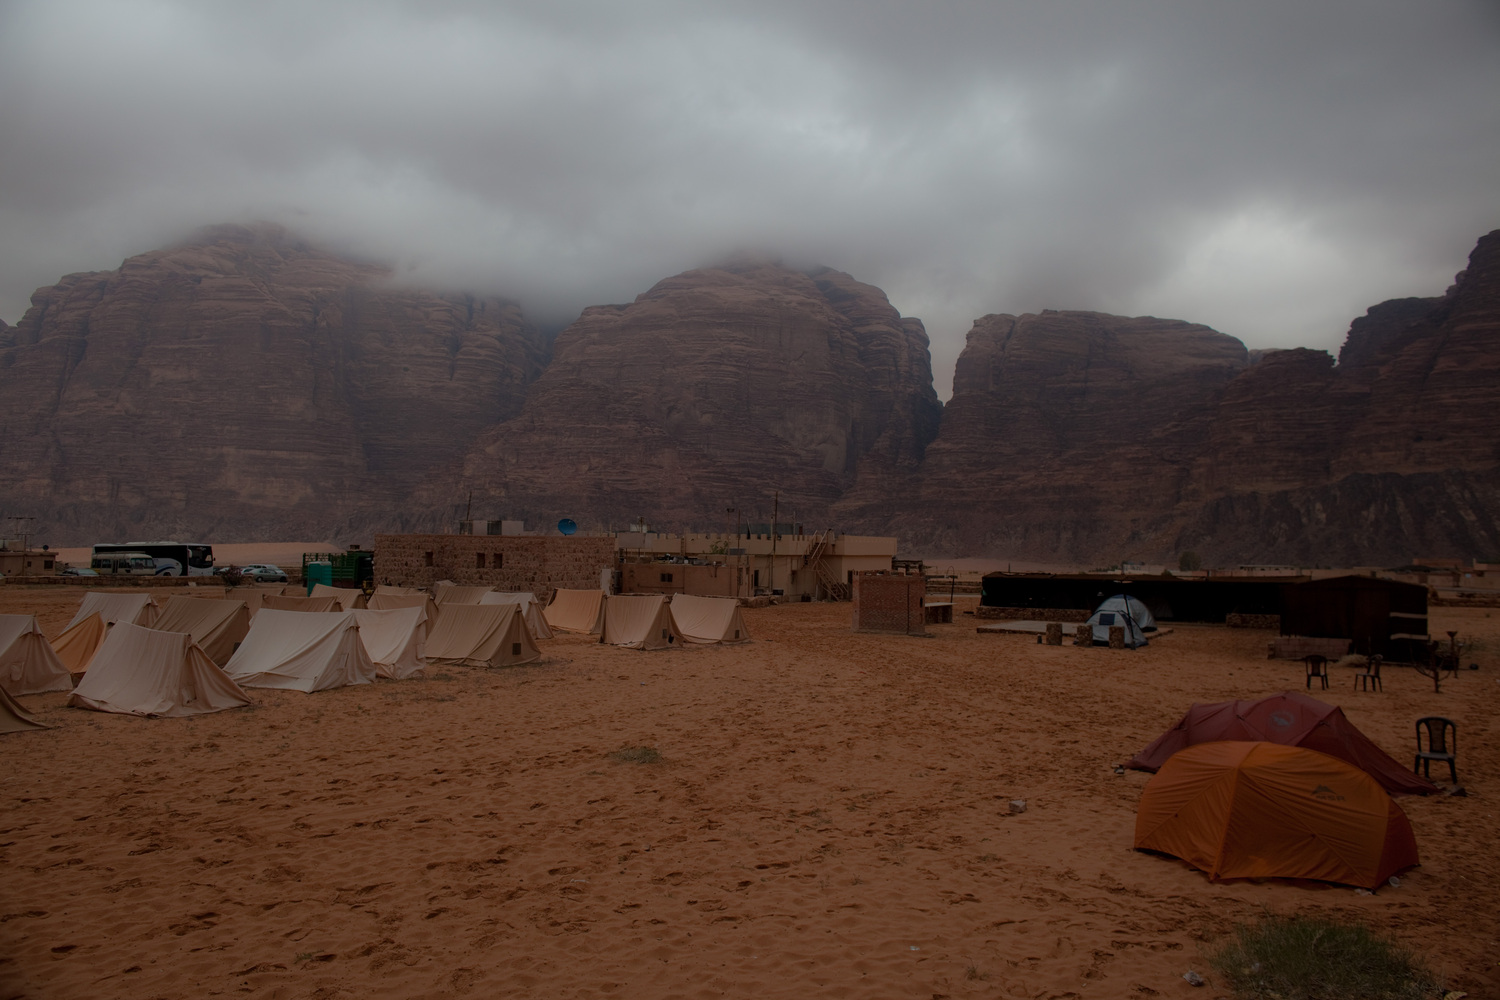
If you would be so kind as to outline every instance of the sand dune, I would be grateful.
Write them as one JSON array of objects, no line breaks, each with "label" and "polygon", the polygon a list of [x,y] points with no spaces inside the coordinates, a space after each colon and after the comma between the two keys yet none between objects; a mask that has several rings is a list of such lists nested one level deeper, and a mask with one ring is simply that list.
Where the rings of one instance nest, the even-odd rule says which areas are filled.
[{"label": "sand dune", "polygon": [[[718,997],[1097,997],[1204,996],[1179,978],[1235,920],[1302,909],[1361,916],[1417,947],[1458,986],[1480,996],[1500,990],[1492,952],[1500,925],[1500,829],[1495,822],[1497,662],[1491,655],[1439,693],[1409,671],[1390,671],[1384,694],[1352,694],[1350,668],[1337,668],[1328,698],[1399,760],[1409,756],[1413,718],[1433,711],[1458,719],[1465,798],[1406,799],[1424,864],[1378,895],[1291,881],[1212,883],[1181,863],[1130,850],[1135,803],[1148,775],[1112,772],[1191,703],[1302,688],[1301,664],[1264,660],[1265,633],[1187,626],[1142,652],[1040,647],[1027,637],[976,635],[970,617],[925,639],[851,634],[848,604],[746,610],[751,645],[641,653],[566,634],[543,644],[544,663],[505,671],[442,667],[426,678],[317,693],[254,691],[255,707],[191,720],[142,720],[66,709],[62,693],[22,699],[53,730],[0,737],[8,766],[0,790],[0,852],[8,882],[0,925],[0,979],[7,997]],[[0,610],[36,612],[50,637],[62,629],[78,597],[0,589]],[[1483,611],[1437,611],[1433,627],[1472,630],[1500,649],[1500,622]],[[660,763],[617,762],[610,754],[630,747],[655,747]]]}]

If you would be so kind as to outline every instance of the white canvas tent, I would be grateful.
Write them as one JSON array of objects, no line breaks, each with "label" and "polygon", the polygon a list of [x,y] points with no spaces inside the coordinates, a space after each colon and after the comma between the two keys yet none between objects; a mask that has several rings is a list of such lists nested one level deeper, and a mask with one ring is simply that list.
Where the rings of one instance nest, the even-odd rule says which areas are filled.
[{"label": "white canvas tent", "polygon": [[477,586],[462,586],[450,584],[435,586],[433,592],[436,603],[441,607],[451,605],[475,605],[480,604],[485,594],[490,593],[493,588]]},{"label": "white canvas tent", "polygon": [[96,612],[66,629],[51,642],[51,646],[64,668],[74,675],[80,675],[84,673],[99,647],[103,642],[110,627]]},{"label": "white canvas tent", "polygon": [[359,635],[367,653],[374,664],[378,676],[398,680],[410,677],[426,667],[423,651],[425,644],[425,611],[420,606],[389,610],[360,609],[352,611],[359,625]]},{"label": "white canvas tent", "polygon": [[180,717],[215,712],[250,704],[248,696],[184,633],[166,632],[120,622],[111,627],[82,681],[69,698],[69,705],[101,711],[147,716]]},{"label": "white canvas tent", "polygon": [[551,629],[533,592],[506,592],[492,591],[481,596],[480,604],[495,604],[514,603],[520,606],[528,627],[536,639],[550,639],[554,637]]},{"label": "white canvas tent", "polygon": [[359,636],[359,625],[354,612],[313,613],[264,609],[256,618],[248,634],[224,670],[242,686],[297,690],[309,693],[349,685],[373,682],[377,671]]},{"label": "white canvas tent", "polygon": [[313,598],[332,597],[340,610],[346,611],[365,608],[366,604],[364,592],[359,589],[334,587],[326,584],[315,583],[307,596]]},{"label": "white canvas tent", "polygon": [[373,596],[407,596],[425,594],[425,591],[418,588],[412,588],[390,585],[376,585]]},{"label": "white canvas tent", "polygon": [[443,608],[439,620],[429,633],[426,646],[426,659],[431,663],[471,666],[511,666],[539,660],[541,654],[521,615],[519,604],[451,605]]},{"label": "white canvas tent", "polygon": [[369,610],[394,610],[402,608],[417,607],[423,610],[424,626],[422,632],[423,642],[435,625],[439,615],[439,609],[435,601],[424,593],[418,592],[406,595],[397,595],[376,593],[369,598]]},{"label": "white canvas tent", "polygon": [[288,596],[270,593],[261,595],[260,608],[267,609],[316,613],[323,613],[342,610],[334,597],[325,595],[315,596]]},{"label": "white canvas tent", "polygon": [[160,631],[188,633],[194,641],[216,664],[226,664],[240,642],[244,639],[250,628],[250,618],[245,601],[178,596],[170,598],[151,627]]},{"label": "white canvas tent", "polygon": [[671,599],[671,611],[673,619],[684,641],[691,643],[732,643],[748,641],[749,635],[742,618],[738,600],[731,598],[704,597],[678,594]]},{"label": "white canvas tent", "polygon": [[61,662],[41,631],[33,615],[0,615],[0,688],[15,696],[72,690],[71,673]]},{"label": "white canvas tent", "polygon": [[0,686],[0,734],[51,728],[35,719]]},{"label": "white canvas tent", "polygon": [[644,650],[663,649],[682,641],[682,637],[673,619],[671,607],[663,595],[610,595],[604,598],[600,642]]},{"label": "white canvas tent", "polygon": [[1117,595],[1104,601],[1086,623],[1092,626],[1093,639],[1095,643],[1108,643],[1109,626],[1122,626],[1125,630],[1124,639],[1127,647],[1132,648],[1148,645],[1144,630],[1157,628],[1154,619],[1143,603],[1134,598],[1127,598],[1123,595]]},{"label": "white canvas tent", "polygon": [[107,626],[121,621],[149,627],[153,624],[159,611],[159,606],[150,593],[103,593],[90,591],[83,596],[79,609],[69,623],[69,627],[76,625],[91,614],[97,614]]},{"label": "white canvas tent", "polygon": [[601,632],[604,592],[600,590],[582,590],[558,589],[543,613],[550,627],[567,631],[595,634]]}]

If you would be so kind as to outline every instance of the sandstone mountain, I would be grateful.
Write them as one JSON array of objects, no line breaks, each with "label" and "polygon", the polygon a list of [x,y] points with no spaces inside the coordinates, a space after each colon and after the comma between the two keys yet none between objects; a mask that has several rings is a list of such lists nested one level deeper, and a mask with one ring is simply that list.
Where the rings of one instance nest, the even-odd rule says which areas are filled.
[{"label": "sandstone mountain", "polygon": [[957,367],[954,394],[919,474],[901,483],[861,483],[837,508],[849,521],[872,530],[896,530],[916,550],[954,554],[984,552],[1058,562],[1159,560],[1193,549],[1214,563],[1393,564],[1422,555],[1500,554],[1500,247],[1500,231],[1481,238],[1467,269],[1443,297],[1384,302],[1353,323],[1338,363],[1324,352],[1303,349],[1246,353],[1236,340],[1190,324],[1074,313],[986,317],[976,322]]},{"label": "sandstone mountain", "polygon": [[590,307],[549,345],[512,301],[396,288],[383,268],[331,255],[273,227],[219,227],[182,246],[131,257],[115,272],[71,275],[40,291],[16,327],[0,324],[0,513],[32,513],[53,545],[167,534],[226,541],[298,537],[368,538],[374,530],[446,528],[473,491],[475,516],[622,526],[638,516],[663,529],[718,528],[728,520],[765,521],[779,489],[782,521],[897,534],[908,552],[1090,563],[1170,559],[1191,548],[1211,563],[1395,564],[1420,555],[1500,556],[1500,231],[1484,237],[1445,296],[1384,302],[1353,322],[1339,358],[1306,349],[1247,352],[1239,341],[1191,322],[1073,312],[983,316],[970,332],[947,407],[936,400],[922,323],[899,315],[880,290],[839,272],[748,259],[668,277],[629,304]]},{"label": "sandstone mountain", "polygon": [[393,289],[384,269],[318,251],[276,227],[209,229],[187,245],[130,257],[117,271],[71,275],[33,295],[31,308],[15,327],[0,330],[0,367],[7,389],[0,397],[0,509],[32,513],[53,544],[178,535],[209,539],[318,538],[422,522],[404,502],[418,485],[452,473],[479,432],[515,414],[545,361],[545,342],[510,301]]},{"label": "sandstone mountain", "polygon": [[1238,340],[1199,325],[1149,318],[1132,319],[1095,313],[1048,311],[1036,316],[991,315],[976,321],[956,367],[953,398],[944,410],[940,432],[917,475],[895,483],[868,478],[838,508],[856,522],[886,531],[897,525],[925,551],[957,554],[974,550],[1020,555],[1103,553],[1130,534],[1135,520],[1174,506],[1209,433],[1213,410],[1226,385],[1247,366],[1247,351]]},{"label": "sandstone mountain", "polygon": [[770,520],[774,490],[781,490],[781,520],[826,523],[830,506],[869,468],[895,475],[914,472],[937,428],[941,407],[932,386],[928,340],[919,320],[901,318],[880,290],[828,268],[805,273],[765,261],[751,260],[683,273],[657,284],[628,305],[590,307],[556,339],[551,364],[532,388],[521,414],[488,434],[467,462],[464,481],[509,515],[545,525],[566,514],[620,527],[637,516],[664,527],[722,526],[734,507],[733,520]]}]

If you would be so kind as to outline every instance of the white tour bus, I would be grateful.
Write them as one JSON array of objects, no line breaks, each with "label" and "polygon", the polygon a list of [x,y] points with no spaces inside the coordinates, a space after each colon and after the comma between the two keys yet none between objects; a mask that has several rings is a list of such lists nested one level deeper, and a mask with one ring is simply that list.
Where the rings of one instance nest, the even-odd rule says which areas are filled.
[{"label": "white tour bus", "polygon": [[187,576],[209,576],[213,574],[214,559],[212,546],[207,544],[171,542],[134,542],[119,544],[96,544],[93,548],[91,566],[101,572],[106,572],[97,565],[98,559],[118,553],[127,552],[149,555],[155,562],[154,575]]}]

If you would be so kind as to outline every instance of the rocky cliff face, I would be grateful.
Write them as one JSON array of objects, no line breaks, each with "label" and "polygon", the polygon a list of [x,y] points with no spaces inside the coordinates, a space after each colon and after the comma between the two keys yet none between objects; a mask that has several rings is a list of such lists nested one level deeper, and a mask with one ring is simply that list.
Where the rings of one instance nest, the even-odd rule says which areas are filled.
[{"label": "rocky cliff face", "polygon": [[922,469],[900,492],[878,487],[851,494],[839,509],[866,528],[899,531],[914,549],[957,554],[982,551],[1056,562],[1114,562],[1121,558],[1161,560],[1191,548],[1216,563],[1296,561],[1306,564],[1393,564],[1424,554],[1481,555],[1500,551],[1500,284],[1499,231],[1481,239],[1466,270],[1444,297],[1384,302],[1353,323],[1337,367],[1327,353],[1302,349],[1246,354],[1237,341],[1191,324],[1069,313],[978,320],[958,365],[954,396]]},{"label": "rocky cliff face", "polygon": [[619,526],[639,516],[665,528],[721,525],[727,508],[737,508],[734,518],[770,520],[773,490],[781,490],[781,519],[820,523],[831,504],[867,469],[882,468],[896,474],[914,471],[936,430],[941,408],[932,387],[927,337],[919,321],[902,318],[879,290],[830,269],[803,273],[760,260],[682,273],[659,283],[628,305],[592,307],[558,336],[547,372],[535,384],[520,415],[489,433],[466,464],[466,482],[497,509],[545,526],[563,515]]},{"label": "rocky cliff face", "polygon": [[1214,416],[1214,431],[1185,498],[1186,511],[1176,530],[1178,543],[1234,558],[1267,558],[1339,564],[1391,564],[1426,555],[1485,555],[1500,549],[1500,233],[1481,238],[1466,269],[1443,297],[1387,301],[1353,322],[1336,367],[1311,352],[1278,352],[1231,384]]},{"label": "rocky cliff face", "polygon": [[897,486],[868,481],[841,503],[839,511],[858,523],[887,530],[900,525],[917,547],[955,553],[985,551],[1070,559],[1083,552],[1108,552],[1110,547],[1145,530],[1143,517],[1174,505],[1208,434],[1213,405],[1228,383],[1248,365],[1246,349],[1239,341],[1200,325],[1152,318],[1129,318],[1093,313],[1048,311],[1038,315],[991,315],[976,321],[957,366],[953,400],[946,406],[939,436],[928,449],[920,474]]},{"label": "rocky cliff face", "polygon": [[33,295],[31,308],[16,327],[0,331],[0,367],[7,389],[0,397],[0,508],[35,513],[56,544],[155,535],[232,539],[324,537],[401,524],[408,510],[403,501],[423,481],[455,475],[461,456],[481,431],[514,414],[545,360],[545,344],[510,301],[393,289],[383,269],[322,253],[277,228],[218,227],[185,246],[130,257],[117,271],[71,275]]},{"label": "rocky cliff face", "polygon": [[833,270],[800,271],[752,259],[668,277],[630,304],[589,308],[548,347],[511,302],[392,288],[383,269],[323,253],[278,230],[224,227],[188,245],[131,258],[116,272],[72,275],[38,293],[17,327],[0,325],[0,509],[33,514],[54,545],[148,535],[190,535],[214,540],[367,535],[375,529],[445,528],[473,490],[476,516],[620,526],[638,516],[670,530],[769,518],[773,491],[781,490],[781,520],[899,535],[906,551],[1092,564],[1169,559],[1190,548],[1212,563],[1394,564],[1422,554],[1500,555],[1500,231],[1481,239],[1466,270],[1443,297],[1386,301],[1353,322],[1339,358],[1304,349],[1247,352],[1237,340],[1189,322],[1072,312],[984,316],[971,330],[946,410],[933,393],[927,339],[919,321],[901,317],[879,290]]}]

